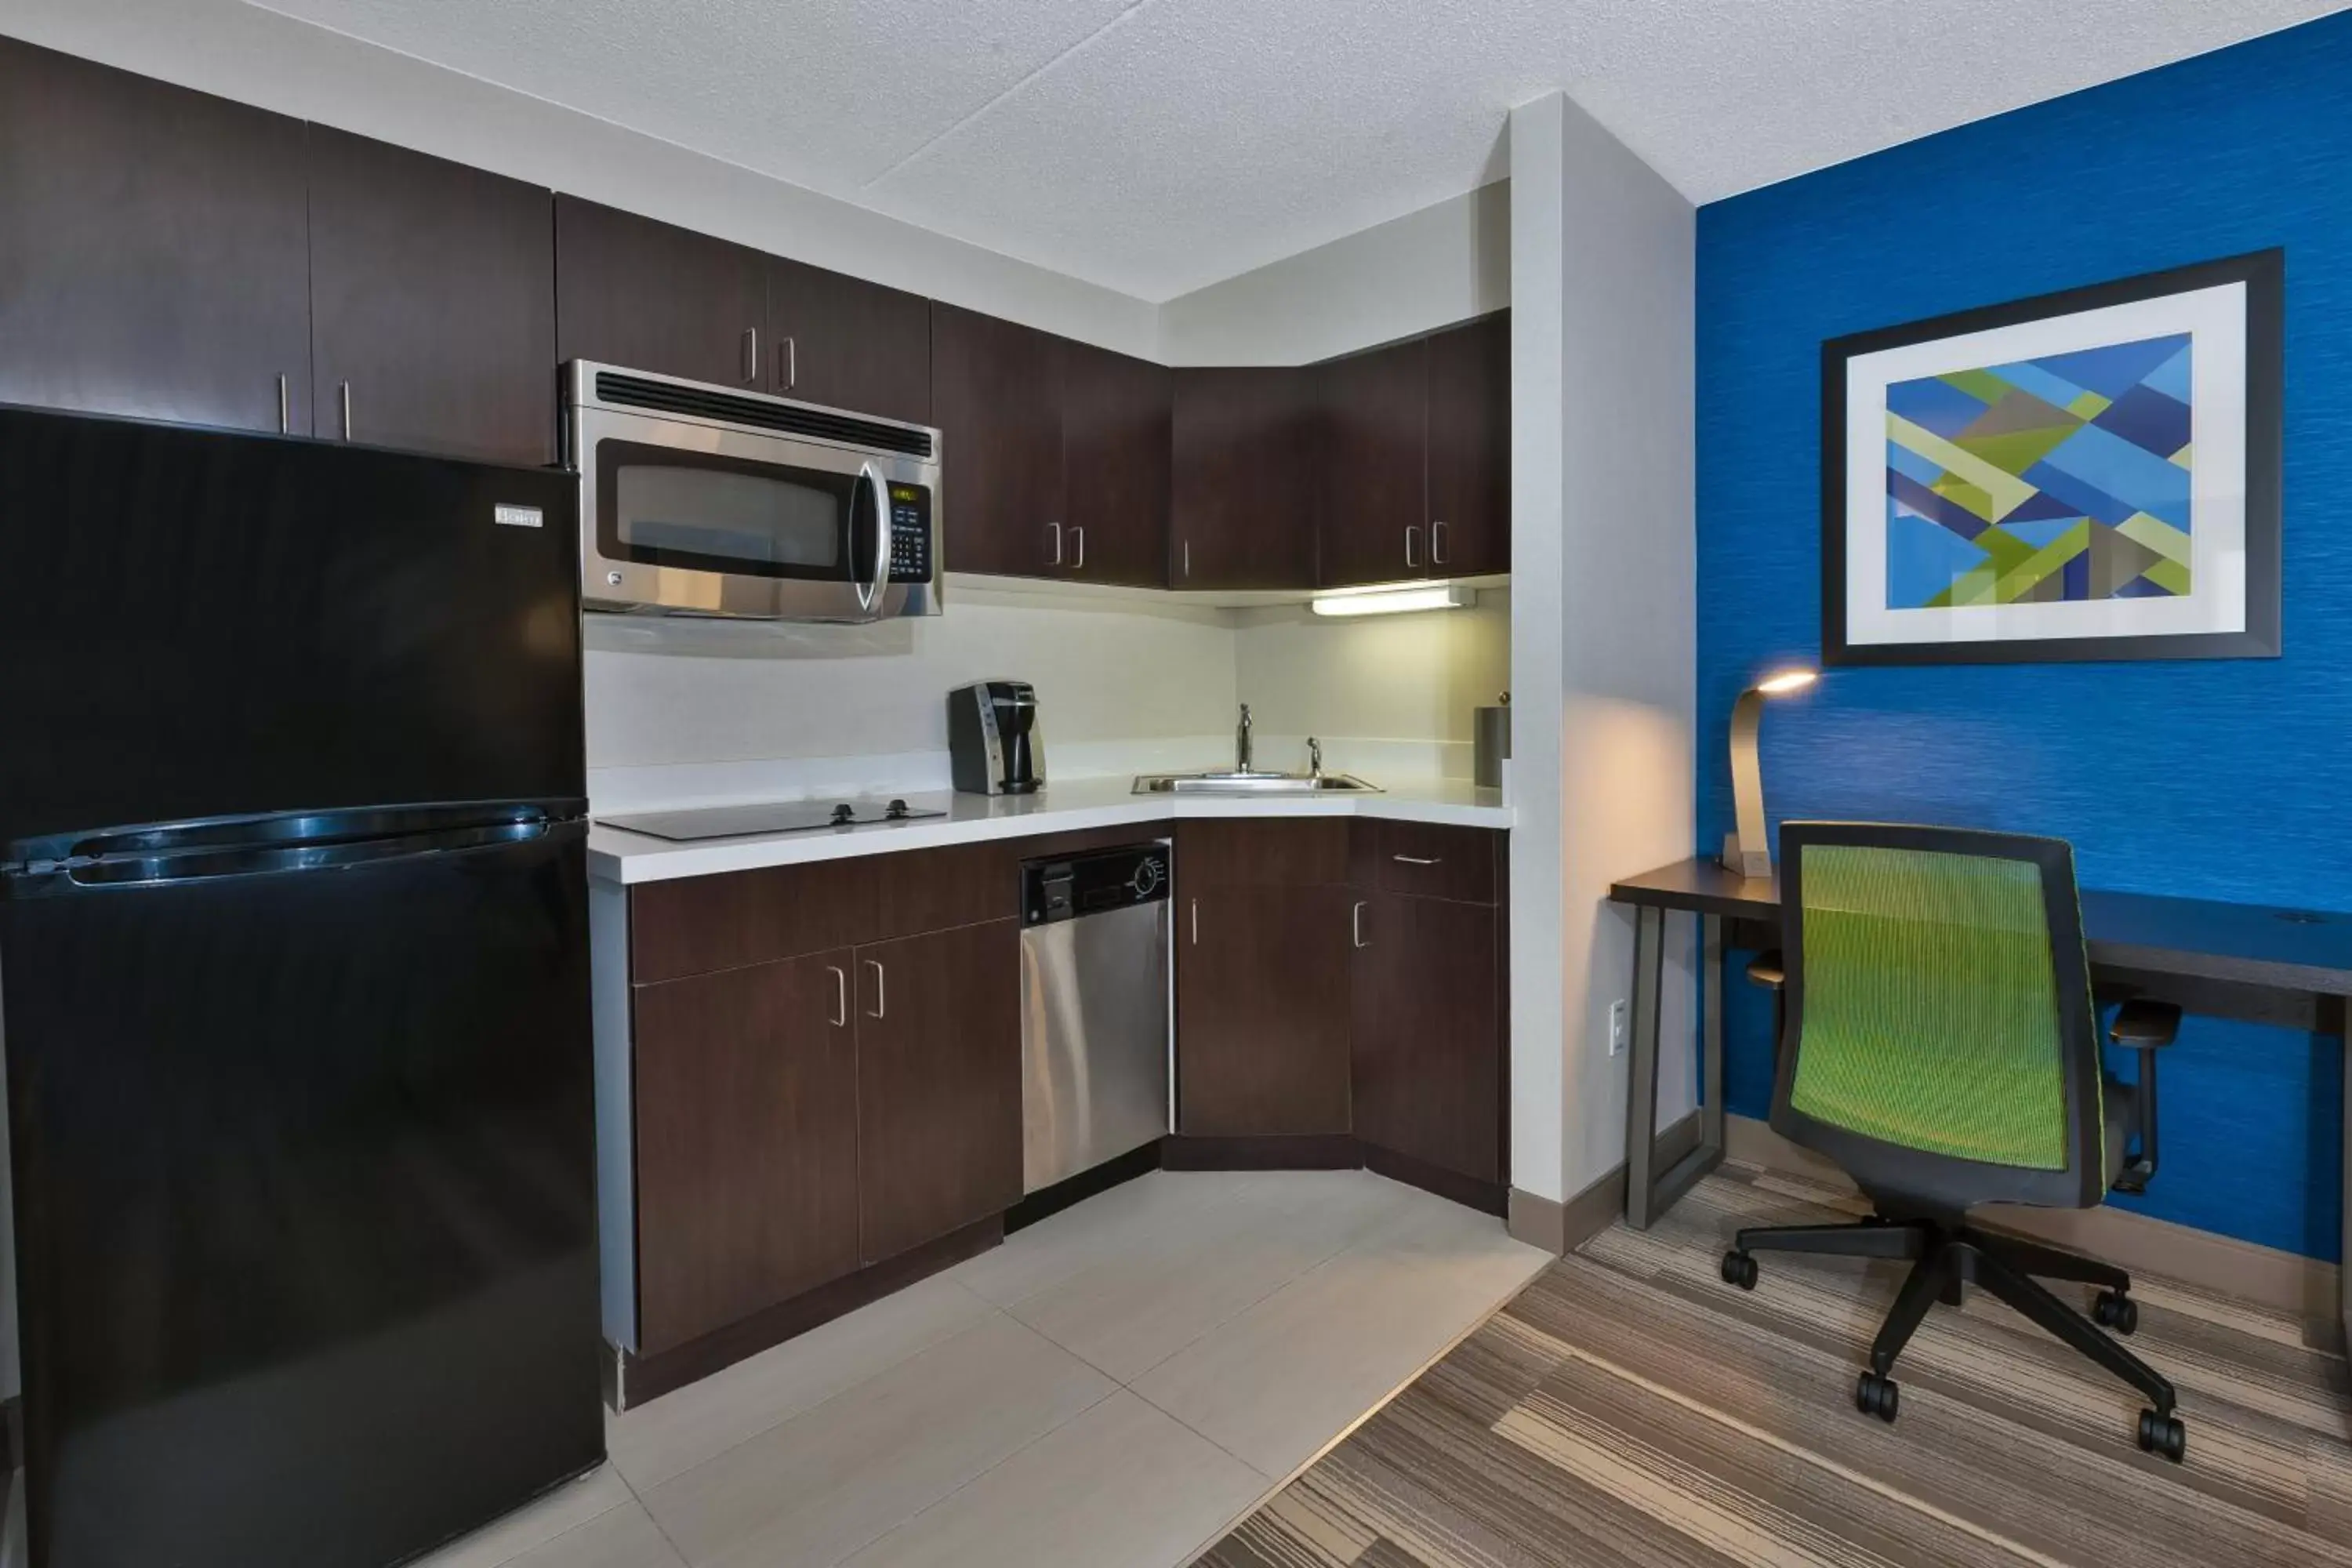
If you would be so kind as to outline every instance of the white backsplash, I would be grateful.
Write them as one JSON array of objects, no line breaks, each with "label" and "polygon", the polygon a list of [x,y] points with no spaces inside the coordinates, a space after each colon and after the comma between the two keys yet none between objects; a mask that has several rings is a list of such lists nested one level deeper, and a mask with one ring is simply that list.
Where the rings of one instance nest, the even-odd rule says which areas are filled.
[{"label": "white backsplash", "polygon": [[1171,601],[1054,602],[1013,589],[957,593],[940,617],[852,627],[590,616],[586,666],[589,787],[598,813],[802,797],[943,790],[950,787],[944,693],[972,679],[1025,679],[1038,689],[1048,780],[1231,767],[1237,703],[1252,702],[1256,766],[1303,772],[1309,733],[1321,738],[1327,770],[1358,773],[1374,784],[1469,777],[1471,707],[1492,700],[1507,679],[1508,593],[1486,591],[1475,610],[1349,621],[1314,620],[1302,609],[1223,611]]}]

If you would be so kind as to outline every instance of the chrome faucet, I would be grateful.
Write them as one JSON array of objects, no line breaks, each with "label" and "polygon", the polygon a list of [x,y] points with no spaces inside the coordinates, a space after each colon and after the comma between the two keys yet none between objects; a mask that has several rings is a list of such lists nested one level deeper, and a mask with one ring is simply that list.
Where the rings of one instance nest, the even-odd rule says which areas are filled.
[{"label": "chrome faucet", "polygon": [[1310,778],[1320,781],[1324,773],[1322,750],[1318,738],[1309,736],[1307,742],[1310,763]]},{"label": "chrome faucet", "polygon": [[1252,773],[1253,752],[1251,710],[1248,704],[1243,702],[1240,706],[1239,721],[1236,730],[1236,772],[1242,773]]}]

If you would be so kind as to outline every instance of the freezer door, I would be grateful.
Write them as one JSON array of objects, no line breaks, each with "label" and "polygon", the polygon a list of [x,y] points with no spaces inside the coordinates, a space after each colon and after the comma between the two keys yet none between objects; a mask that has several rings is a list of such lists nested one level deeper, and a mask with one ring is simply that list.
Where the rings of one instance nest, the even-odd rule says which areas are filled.
[{"label": "freezer door", "polygon": [[317,869],[206,868],[203,874],[142,882],[51,875],[37,893],[0,899],[0,961],[21,1272],[29,1524],[50,1568],[382,1567],[476,1526],[603,1458],[583,825],[558,822],[520,839],[453,843],[447,834]]},{"label": "freezer door", "polygon": [[0,707],[10,731],[0,754],[0,844],[105,823],[172,822],[228,815],[408,803],[576,797],[584,795],[575,479],[561,472],[498,468],[332,444],[0,408],[0,573],[10,604],[0,622]]},{"label": "freezer door", "polygon": [[1169,904],[1161,900],[1024,929],[1021,940],[1023,1030],[1024,1191],[1032,1193],[1147,1143],[1170,1131],[1168,994]]}]

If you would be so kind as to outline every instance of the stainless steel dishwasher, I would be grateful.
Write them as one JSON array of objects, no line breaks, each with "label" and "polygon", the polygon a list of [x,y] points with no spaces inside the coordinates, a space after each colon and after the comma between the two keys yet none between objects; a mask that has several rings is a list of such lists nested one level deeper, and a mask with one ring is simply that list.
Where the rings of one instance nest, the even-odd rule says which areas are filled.
[{"label": "stainless steel dishwasher", "polygon": [[1024,1192],[1035,1192],[1160,1138],[1170,1131],[1169,951],[1169,850],[1163,844],[1149,843],[1073,857],[1024,862],[1021,962]]}]

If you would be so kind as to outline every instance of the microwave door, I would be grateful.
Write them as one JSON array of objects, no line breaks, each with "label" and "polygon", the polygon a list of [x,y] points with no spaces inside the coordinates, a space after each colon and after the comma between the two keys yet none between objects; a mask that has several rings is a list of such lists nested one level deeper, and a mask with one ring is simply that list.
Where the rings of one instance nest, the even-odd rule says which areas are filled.
[{"label": "microwave door", "polygon": [[596,441],[590,472],[594,564],[618,600],[676,612],[856,622],[880,618],[884,601],[867,581],[887,569],[887,538],[877,530],[879,562],[869,573],[863,554],[865,496],[879,493],[871,465],[851,457],[835,466],[814,449],[743,451],[734,441],[709,448],[611,435]]}]

